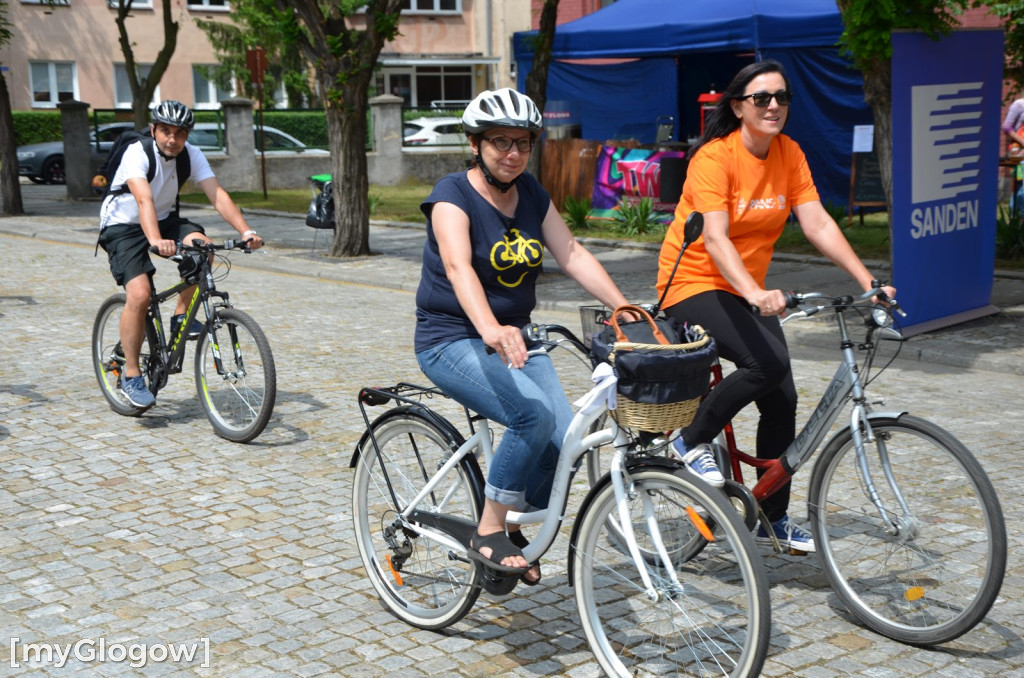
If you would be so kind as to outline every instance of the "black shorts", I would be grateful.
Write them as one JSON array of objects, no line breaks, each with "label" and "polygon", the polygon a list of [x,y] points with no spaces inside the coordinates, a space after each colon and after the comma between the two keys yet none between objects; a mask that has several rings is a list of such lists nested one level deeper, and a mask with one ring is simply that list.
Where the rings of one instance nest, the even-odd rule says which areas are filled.
[{"label": "black shorts", "polygon": [[[111,272],[117,284],[123,286],[132,279],[143,274],[152,276],[156,269],[149,255],[149,242],[139,224],[115,224],[102,229],[99,239],[99,245],[107,252]],[[206,235],[204,229],[199,225],[186,219],[172,216],[158,223],[161,236],[166,239],[178,241],[195,232]]]}]

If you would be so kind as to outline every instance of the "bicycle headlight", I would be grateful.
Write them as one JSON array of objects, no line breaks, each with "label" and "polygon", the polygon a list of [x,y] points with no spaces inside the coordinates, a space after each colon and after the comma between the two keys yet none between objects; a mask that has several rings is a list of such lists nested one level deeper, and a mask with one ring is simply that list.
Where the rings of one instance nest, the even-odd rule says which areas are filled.
[{"label": "bicycle headlight", "polygon": [[890,310],[886,307],[882,305],[874,305],[871,310],[871,321],[876,325],[881,328],[889,327],[892,323],[892,316]]}]

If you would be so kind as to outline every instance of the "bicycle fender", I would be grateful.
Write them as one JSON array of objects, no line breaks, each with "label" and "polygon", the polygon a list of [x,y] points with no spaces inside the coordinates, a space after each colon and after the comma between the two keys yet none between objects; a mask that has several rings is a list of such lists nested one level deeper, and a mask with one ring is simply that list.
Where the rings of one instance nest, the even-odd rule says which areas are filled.
[{"label": "bicycle fender", "polygon": [[360,452],[369,441],[371,431],[388,419],[407,414],[419,417],[434,425],[450,437],[450,445],[455,445],[450,449],[455,450],[465,442],[464,438],[451,422],[425,407],[417,405],[402,405],[389,410],[374,419],[369,428],[363,433],[354,449],[348,468],[354,468],[359,458]]},{"label": "bicycle fender", "polygon": [[[870,422],[881,419],[897,419],[909,413],[905,410],[900,411],[887,411],[869,412],[866,416],[867,421]],[[849,434],[851,426],[850,424],[846,424],[826,440],[826,444],[820,449],[824,449],[829,443],[840,435],[845,434]]]},{"label": "bicycle fender", "polygon": [[[570,542],[568,551],[567,572],[568,584],[571,588],[574,584],[573,577],[573,569],[579,528],[583,521],[578,518],[584,515],[600,491],[612,482],[610,474],[606,474],[588,492],[577,514],[577,518],[574,522],[570,538]],[[629,460],[626,464],[627,471],[640,470],[655,468],[668,471],[673,473],[684,467],[683,463],[677,459],[657,456],[641,457]]]}]

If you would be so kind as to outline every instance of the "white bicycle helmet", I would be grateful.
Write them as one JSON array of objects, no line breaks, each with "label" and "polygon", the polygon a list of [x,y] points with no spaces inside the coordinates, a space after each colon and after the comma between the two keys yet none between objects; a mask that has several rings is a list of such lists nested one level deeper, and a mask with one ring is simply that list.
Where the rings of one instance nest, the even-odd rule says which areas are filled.
[{"label": "white bicycle helmet", "polygon": [[185,129],[191,131],[195,122],[193,113],[189,107],[176,100],[165,100],[153,108],[151,114],[151,119],[154,124],[161,123]]},{"label": "white bicycle helmet", "polygon": [[508,127],[539,131],[542,126],[542,116],[536,104],[527,96],[510,88],[504,88],[494,91],[486,90],[477,95],[466,108],[462,117],[463,128],[466,133],[475,134],[497,127]]}]

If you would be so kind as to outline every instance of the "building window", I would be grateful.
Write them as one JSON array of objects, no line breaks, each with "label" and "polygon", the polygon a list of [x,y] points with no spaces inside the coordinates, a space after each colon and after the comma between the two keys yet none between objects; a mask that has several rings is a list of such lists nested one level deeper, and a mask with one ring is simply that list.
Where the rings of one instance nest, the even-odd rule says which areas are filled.
[{"label": "building window", "polygon": [[383,73],[383,80],[378,80],[378,86],[384,91],[402,98],[405,106],[415,108],[464,108],[474,96],[473,87],[472,65],[464,66],[423,66],[400,68],[384,68]]},{"label": "building window", "polygon": [[[152,0],[132,0],[131,7],[132,10],[137,9],[153,9],[153,4]],[[120,3],[119,0],[107,0],[108,7],[112,9],[118,9]]]},{"label": "building window", "polygon": [[[115,107],[120,108],[130,108],[132,105],[133,98],[125,64],[115,64]],[[145,64],[136,64],[140,78],[147,77],[151,69],[151,65]],[[160,101],[159,85],[154,91],[153,99],[149,104],[154,105]]]},{"label": "building window", "polygon": [[233,91],[221,87],[217,82],[210,80],[207,76],[212,74],[212,70],[216,66],[209,66],[193,65],[193,84],[195,108],[200,109],[219,109],[221,100],[233,97]]},{"label": "building window", "polygon": [[226,11],[230,9],[230,6],[228,0],[187,0],[187,6],[191,9],[214,10],[222,10]]},{"label": "building window", "polygon": [[60,102],[78,98],[78,87],[76,70],[74,62],[31,62],[29,65],[33,107],[52,108]]},{"label": "building window", "polygon": [[462,0],[402,0],[401,7],[402,12],[407,13],[457,14],[462,14]]},{"label": "building window", "polygon": [[425,66],[416,68],[415,74],[417,105],[421,107],[452,107],[465,106],[473,97],[472,66]]}]

